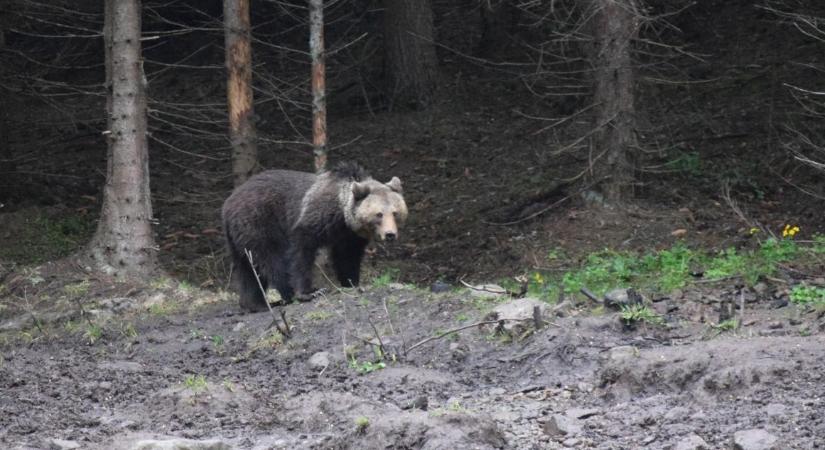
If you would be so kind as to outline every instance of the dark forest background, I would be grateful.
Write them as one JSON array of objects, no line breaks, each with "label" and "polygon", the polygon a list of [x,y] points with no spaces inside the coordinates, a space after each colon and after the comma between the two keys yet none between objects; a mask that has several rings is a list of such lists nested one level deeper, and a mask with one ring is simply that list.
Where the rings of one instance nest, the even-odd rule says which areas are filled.
[{"label": "dark forest background", "polygon": [[[786,0],[677,2],[405,0],[406,9],[388,14],[388,1],[342,0],[325,3],[329,161],[357,160],[384,182],[396,175],[403,179],[411,217],[397,246],[375,248],[369,261],[376,274],[393,267],[400,279],[413,282],[507,276],[543,265],[548,254],[561,247],[572,257],[606,247],[631,249],[669,246],[677,239],[712,248],[746,244],[751,228],[779,234],[786,223],[797,224],[809,238],[822,229],[822,92],[825,3],[816,1]],[[102,1],[3,0],[0,17],[0,261],[6,269],[61,257],[83,248],[95,232],[106,174],[106,101]],[[204,286],[224,286],[228,271],[219,224],[220,206],[233,187],[226,107],[226,75],[221,1],[143,1],[142,5],[144,70],[148,88],[149,158],[157,251],[163,269]],[[254,116],[260,167],[313,171],[308,11],[304,2],[251,1]],[[421,67],[422,53],[403,64],[390,50],[398,35],[414,40],[399,45],[430,47],[436,67]],[[605,56],[626,38],[629,61],[621,70],[606,70]],[[433,38],[398,30],[432,12]]]}]

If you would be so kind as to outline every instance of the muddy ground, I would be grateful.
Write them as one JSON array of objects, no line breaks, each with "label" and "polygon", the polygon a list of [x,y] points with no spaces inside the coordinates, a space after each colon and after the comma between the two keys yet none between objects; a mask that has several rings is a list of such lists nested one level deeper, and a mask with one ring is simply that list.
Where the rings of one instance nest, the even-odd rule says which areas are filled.
[{"label": "muddy ground", "polygon": [[[519,325],[508,332],[491,325],[473,326],[412,348],[415,344],[449,330],[496,318],[489,311],[512,300],[460,289],[438,294],[408,285],[376,285],[361,291],[334,291],[312,303],[285,306],[293,337],[285,341],[270,327],[273,315],[241,313],[232,296],[201,291],[169,280],[151,290],[115,286],[116,294],[57,295],[49,308],[26,309],[18,303],[4,303],[0,363],[0,448],[166,448],[147,442],[181,437],[201,441],[196,448],[315,449],[339,448],[526,449],[536,448],[665,449],[730,448],[735,436],[745,448],[820,449],[825,435],[825,400],[822,396],[825,321],[820,312],[800,309],[784,300],[784,290],[739,290],[698,285],[651,303],[667,320],[663,325],[642,324],[627,328],[615,312],[589,302],[569,302],[544,308],[545,327],[536,330],[532,321],[506,323]],[[733,330],[714,329],[722,301],[745,302],[741,328]],[[749,446],[747,438],[776,440],[774,446]],[[382,362],[376,349],[379,337],[385,351]]]}]

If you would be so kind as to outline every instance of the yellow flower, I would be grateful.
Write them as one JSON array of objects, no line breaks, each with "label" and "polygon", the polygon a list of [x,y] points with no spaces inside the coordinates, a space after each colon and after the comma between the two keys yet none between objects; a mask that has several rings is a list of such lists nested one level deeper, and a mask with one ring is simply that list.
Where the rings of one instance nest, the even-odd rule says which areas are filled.
[{"label": "yellow flower", "polygon": [[751,227],[749,231],[749,234],[752,235],[756,234],[760,232],[760,229],[756,227]]},{"label": "yellow flower", "polygon": [[791,226],[790,224],[786,224],[783,230],[782,234],[783,238],[789,238],[787,237],[793,238],[800,231],[800,227],[795,225]]}]

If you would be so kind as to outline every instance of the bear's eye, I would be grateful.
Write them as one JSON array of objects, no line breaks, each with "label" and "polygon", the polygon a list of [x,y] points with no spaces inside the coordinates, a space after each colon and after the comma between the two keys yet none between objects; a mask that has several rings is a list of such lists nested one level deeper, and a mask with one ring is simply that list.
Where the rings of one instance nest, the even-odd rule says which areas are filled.
[{"label": "bear's eye", "polygon": [[383,213],[379,212],[376,215],[377,218],[381,218],[383,217]]}]

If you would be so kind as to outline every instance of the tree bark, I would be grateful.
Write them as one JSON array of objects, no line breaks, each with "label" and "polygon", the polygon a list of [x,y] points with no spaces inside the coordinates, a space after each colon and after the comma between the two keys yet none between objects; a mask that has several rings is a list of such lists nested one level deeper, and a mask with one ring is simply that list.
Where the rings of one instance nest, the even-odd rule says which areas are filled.
[{"label": "tree bark", "polygon": [[326,168],[327,160],[326,106],[325,95],[325,76],[323,0],[310,0],[309,4],[310,12],[310,51],[312,64],[311,75],[311,80],[313,99],[312,103],[313,113],[313,132],[314,164],[316,172],[320,172]]},{"label": "tree bark", "polygon": [[224,0],[225,53],[227,72],[227,99],[229,126],[229,134],[232,150],[232,172],[235,186],[239,186],[259,169],[255,127],[253,119],[254,115],[252,83],[252,56],[251,45],[250,0]]},{"label": "tree bark", "polygon": [[90,246],[91,254],[101,270],[119,277],[134,278],[146,278],[155,273],[157,261],[154,239],[151,228],[152,214],[148,163],[146,82],[143,72],[141,56],[141,0],[106,0],[104,34],[107,72],[108,146],[107,174],[100,220]]},{"label": "tree bark", "polygon": [[[10,200],[15,197],[17,187],[16,184],[16,166],[13,153],[11,148],[8,129],[8,113],[9,107],[7,99],[8,95],[2,92],[3,88],[0,86],[0,177],[3,181],[0,184],[0,189],[3,193],[0,197],[0,201],[6,200]],[[5,45],[5,37],[3,28],[0,28],[0,53]],[[4,67],[0,61],[0,80],[4,79],[3,75]]]},{"label": "tree bark", "polygon": [[385,3],[385,46],[387,73],[387,91],[392,105],[399,103],[422,108],[432,102],[437,85],[438,67],[434,43],[434,32],[433,15],[430,0],[392,0]]},{"label": "tree bark", "polygon": [[621,203],[632,197],[635,180],[635,156],[637,145],[635,130],[635,81],[631,50],[632,40],[636,38],[639,27],[636,0],[586,0],[592,9],[591,28],[594,41],[591,58],[594,69],[594,103],[598,105],[595,120],[596,131],[593,154],[594,176],[607,204]]}]

